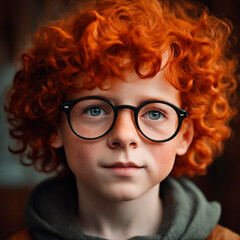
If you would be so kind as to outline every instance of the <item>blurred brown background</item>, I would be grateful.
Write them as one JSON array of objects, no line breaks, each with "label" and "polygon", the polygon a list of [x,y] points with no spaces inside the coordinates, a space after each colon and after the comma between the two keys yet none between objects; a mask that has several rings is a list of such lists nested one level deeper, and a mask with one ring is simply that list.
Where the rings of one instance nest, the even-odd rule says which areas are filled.
[{"label": "blurred brown background", "polygon": [[[36,30],[41,23],[60,16],[65,11],[71,7],[76,1],[70,0],[0,0],[0,63],[2,71],[9,67],[13,69],[10,75],[13,74],[17,54],[22,52],[29,40],[29,36]],[[240,136],[240,121],[238,116],[232,123],[234,134],[226,143],[224,154],[216,160],[209,170],[207,176],[194,178],[195,183],[201,188],[209,200],[216,200],[220,202],[222,206],[222,215],[220,223],[236,232],[240,233]],[[16,179],[16,185],[13,180],[10,185],[7,180],[0,180],[0,239],[3,239],[24,227],[23,214],[26,201],[30,191],[36,181],[30,180],[21,184]],[[233,22],[234,28],[234,34],[240,40],[240,23],[239,8],[237,0],[197,0],[208,6],[211,12],[221,18],[228,18]],[[3,169],[3,174],[10,177],[14,174],[14,170],[5,170],[1,165],[1,161],[8,161],[9,155],[2,154],[6,147],[2,146],[0,150],[0,168]],[[3,101],[3,86],[2,82],[6,80],[0,77],[1,100]],[[240,53],[240,42],[233,48],[236,53]],[[15,170],[17,174],[21,170]]]}]

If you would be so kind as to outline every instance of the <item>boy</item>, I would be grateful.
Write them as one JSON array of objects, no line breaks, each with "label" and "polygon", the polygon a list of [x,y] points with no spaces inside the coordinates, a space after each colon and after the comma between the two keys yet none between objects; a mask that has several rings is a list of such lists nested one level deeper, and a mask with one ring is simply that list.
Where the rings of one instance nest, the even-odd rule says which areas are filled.
[{"label": "boy", "polygon": [[27,230],[16,235],[11,239],[146,239],[239,239],[238,235],[218,225],[220,210],[218,203],[209,203],[195,185],[185,178],[173,178],[168,175],[174,176],[204,174],[213,157],[222,150],[222,143],[230,134],[229,122],[234,112],[231,106],[231,96],[235,89],[236,81],[234,77],[235,61],[226,58],[230,28],[227,23],[207,14],[206,10],[185,2],[171,5],[162,2],[143,0],[106,0],[92,4],[85,8],[81,7],[63,18],[39,30],[36,34],[36,40],[31,50],[23,56],[23,68],[16,73],[6,109],[9,114],[9,121],[12,127],[10,131],[12,137],[18,140],[19,148],[11,150],[16,153],[26,153],[34,166],[45,172],[58,171],[60,176],[47,181],[36,187],[31,196],[26,211]]}]

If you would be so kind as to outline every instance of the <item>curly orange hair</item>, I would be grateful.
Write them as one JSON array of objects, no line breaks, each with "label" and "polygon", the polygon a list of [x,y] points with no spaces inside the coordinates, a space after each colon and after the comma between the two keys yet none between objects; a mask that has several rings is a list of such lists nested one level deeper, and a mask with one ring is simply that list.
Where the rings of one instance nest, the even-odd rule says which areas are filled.
[{"label": "curly orange hair", "polygon": [[[188,110],[194,126],[194,139],[186,155],[177,158],[172,174],[176,176],[184,174],[192,175],[205,173],[207,166],[212,162],[215,155],[222,151],[223,141],[230,136],[230,131],[229,123],[234,113],[231,102],[233,93],[236,87],[236,80],[235,76],[236,62],[229,51],[230,43],[231,26],[229,22],[220,20],[209,14],[206,8],[197,6],[185,1],[176,1],[173,5],[155,0],[104,0],[85,8],[81,7],[77,8],[65,17],[38,30],[35,35],[35,42],[30,50],[22,55],[23,67],[15,75],[13,84],[8,93],[8,102],[5,108],[8,113],[8,120],[11,125],[10,134],[18,143],[18,149],[10,149],[15,153],[26,153],[31,165],[38,166],[40,171],[47,172],[56,170],[60,166],[67,168],[63,149],[55,149],[51,147],[51,142],[56,134],[57,124],[60,118],[59,104],[66,99],[66,94],[85,88],[90,89],[96,87],[103,89],[106,76],[116,76],[124,80],[122,74],[126,55],[130,60],[130,65],[141,78],[151,78],[161,69],[161,56],[167,49],[170,53],[166,77],[173,86],[180,91],[182,107]],[[141,73],[141,68],[147,65],[150,70],[145,74]]]}]

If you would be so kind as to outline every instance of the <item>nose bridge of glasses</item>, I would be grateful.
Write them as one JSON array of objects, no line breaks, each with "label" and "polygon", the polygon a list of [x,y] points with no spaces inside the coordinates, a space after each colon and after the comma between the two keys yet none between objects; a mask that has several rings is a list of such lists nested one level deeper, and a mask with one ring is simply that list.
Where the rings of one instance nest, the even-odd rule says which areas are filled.
[{"label": "nose bridge of glasses", "polygon": [[134,112],[135,112],[139,109],[137,107],[130,105],[117,105],[119,106],[115,106],[115,108],[117,111],[123,109],[129,109],[133,111]]},{"label": "nose bridge of glasses", "polygon": [[115,106],[115,111],[118,116],[118,114],[119,110],[125,109],[129,109],[133,111],[135,117],[137,115],[138,109],[137,107],[130,105],[117,105],[119,106]]},{"label": "nose bridge of glasses", "polygon": [[[134,123],[136,120],[137,119],[135,119],[137,115],[138,109],[137,107],[130,105],[119,105],[114,107],[115,111],[115,115],[116,119],[117,120],[119,112],[119,110],[128,109],[132,110],[131,112],[130,110],[131,117]],[[131,113],[132,111],[133,113],[132,115]]]}]

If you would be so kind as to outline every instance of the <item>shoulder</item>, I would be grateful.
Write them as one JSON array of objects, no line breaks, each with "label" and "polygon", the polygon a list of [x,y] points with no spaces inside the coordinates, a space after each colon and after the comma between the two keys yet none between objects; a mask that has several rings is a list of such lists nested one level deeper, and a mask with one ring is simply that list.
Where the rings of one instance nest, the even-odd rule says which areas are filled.
[{"label": "shoulder", "polygon": [[235,240],[240,240],[240,235],[239,235],[224,227],[220,225],[216,225],[213,230],[207,238],[206,240],[213,240],[211,239],[218,240],[230,240],[228,239]]},{"label": "shoulder", "polygon": [[10,237],[8,240],[32,240],[32,238],[30,234],[30,232],[28,228],[27,228],[23,230]]}]

